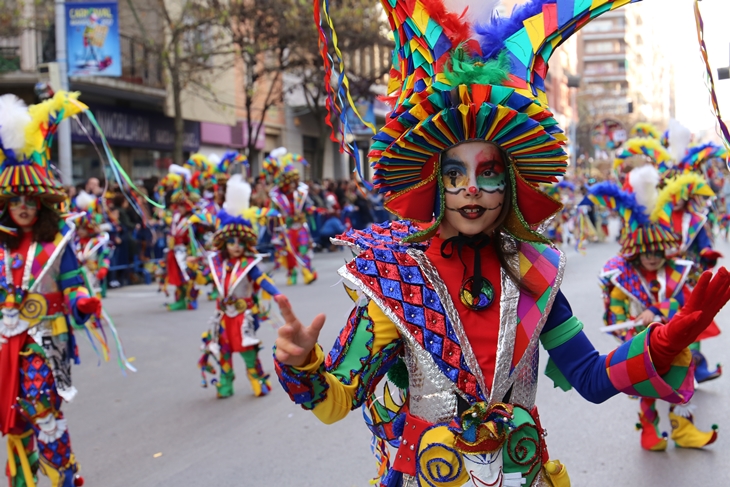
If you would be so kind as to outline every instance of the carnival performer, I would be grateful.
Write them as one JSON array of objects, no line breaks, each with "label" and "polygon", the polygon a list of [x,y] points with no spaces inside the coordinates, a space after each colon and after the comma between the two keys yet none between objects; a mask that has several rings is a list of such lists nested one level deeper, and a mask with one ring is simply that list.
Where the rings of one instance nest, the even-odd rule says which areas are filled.
[{"label": "carnival performer", "polygon": [[104,282],[109,271],[111,250],[109,245],[110,237],[103,227],[108,227],[108,223],[104,222],[101,211],[99,198],[83,191],[74,200],[74,208],[78,213],[72,216],[76,229],[76,235],[75,242],[76,254],[83,271],[88,290],[97,297],[104,297],[105,293]]},{"label": "carnival performer", "polygon": [[[722,254],[713,248],[713,243],[710,237],[711,233],[707,222],[709,209],[706,200],[713,197],[714,193],[703,176],[695,172],[687,172],[666,181],[664,188],[659,193],[656,206],[652,212],[652,219],[672,229],[679,239],[679,244],[675,252],[675,256],[690,260],[694,265],[694,271],[690,276],[690,281],[696,281],[700,272],[714,268]],[[700,343],[696,342],[691,348],[696,367],[695,376],[698,383],[704,382],[718,378],[722,373],[722,366],[717,363],[714,370],[710,369],[707,359],[700,350]]]},{"label": "carnival performer", "polygon": [[[660,179],[659,173],[654,167],[647,165],[630,172],[635,194],[622,192],[613,182],[600,183],[592,187],[584,203],[618,211],[624,221],[620,253],[605,264],[599,276],[605,304],[604,323],[623,344],[647,328],[652,322],[667,323],[681,310],[692,292],[687,280],[693,266],[691,261],[667,258],[679,245],[678,238],[670,229],[651,220],[649,215],[657,200],[657,185]],[[694,424],[693,406],[688,403],[683,405],[671,405],[669,415],[672,428],[671,438],[679,448],[701,448],[714,442],[718,436],[714,428],[708,432],[699,431]],[[641,397],[640,402],[639,424],[641,431],[641,447],[651,451],[666,451],[668,441],[659,429],[659,418],[655,398]],[[699,340],[720,334],[714,322],[697,338]]]},{"label": "carnival performer", "polygon": [[167,217],[169,228],[167,255],[165,261],[164,290],[168,284],[175,285],[175,301],[166,306],[170,311],[187,310],[197,309],[198,286],[201,282],[200,268],[204,250],[198,239],[196,221],[194,217],[196,204],[200,198],[199,193],[188,184],[190,173],[188,169],[172,164],[168,176],[172,181],[173,190],[170,197],[171,205]]},{"label": "carnival performer", "polygon": [[4,263],[0,270],[3,321],[0,331],[0,428],[7,437],[9,456],[6,471],[11,487],[35,486],[39,469],[49,478],[53,487],[70,487],[84,484],[71,445],[68,429],[61,408],[62,401],[69,401],[77,394],[70,375],[71,361],[78,361],[72,326],[81,326],[101,309],[99,299],[90,296],[83,283],[78,262],[73,250],[74,226],[62,220],[55,206],[65,198],[61,184],[53,176],[48,158],[50,143],[60,121],[87,108],[76,100],[78,95],[59,91],[51,100],[29,107],[12,95],[3,95],[0,99],[0,197],[2,204],[0,243],[0,258]]},{"label": "carnival performer", "polygon": [[288,152],[282,147],[271,152],[265,163],[271,168],[267,171],[273,175],[274,185],[270,190],[269,195],[272,207],[279,212],[278,226],[275,230],[277,240],[281,242],[277,251],[287,270],[287,285],[293,285],[297,283],[298,269],[300,270],[305,284],[310,284],[316,280],[317,274],[312,265],[313,252],[312,247],[312,238],[307,221],[307,213],[309,209],[307,205],[308,186],[300,181],[299,171],[294,167],[293,162],[307,163],[299,156]]},{"label": "carnival performer", "polygon": [[216,383],[217,397],[224,398],[233,396],[233,353],[240,353],[245,363],[248,377],[256,397],[267,395],[271,390],[269,375],[264,372],[258,355],[262,345],[256,334],[262,320],[262,303],[258,293],[265,295],[268,302],[272,297],[281,295],[273,282],[258,266],[264,257],[256,252],[257,236],[250,222],[245,216],[249,206],[251,187],[240,174],[235,174],[228,181],[224,206],[218,216],[219,225],[213,239],[213,246],[216,252],[208,256],[208,263],[218,294],[216,313],[212,320],[213,329],[203,335],[203,355],[199,362],[203,379],[203,386],[207,386],[206,372],[215,372],[210,362],[211,357],[219,364],[220,375]]},{"label": "carnival performer", "polygon": [[[600,356],[588,340],[560,288],[566,258],[537,231],[539,225],[560,210],[560,204],[536,189],[539,182],[553,182],[566,170],[565,138],[547,108],[543,82],[552,48],[596,15],[626,2],[531,1],[517,9],[508,20],[491,11],[451,12],[440,1],[382,1],[396,40],[390,92],[395,108],[371,146],[375,190],[387,194],[386,208],[408,221],[386,223],[343,235],[339,240],[350,245],[357,256],[340,270],[340,274],[359,288],[356,305],[327,359],[317,340],[325,318],[319,314],[308,328],[301,325],[285,298],[278,298],[286,324],[280,328],[275,355],[278,378],[292,399],[328,424],[344,418],[350,410],[375,401],[370,425],[376,436],[374,444],[382,459],[380,485],[437,487],[473,485],[519,486],[570,485],[566,468],[549,457],[535,401],[538,375],[538,343],[542,343],[567,381],[591,402],[601,402],[621,392],[685,403],[693,393],[692,362],[687,348],[730,298],[730,272],[705,273],[682,312],[666,325],[653,324],[607,356]],[[389,395],[373,400],[372,392],[387,372]],[[384,442],[398,448],[389,467]],[[335,90],[335,101],[348,98]]]}]

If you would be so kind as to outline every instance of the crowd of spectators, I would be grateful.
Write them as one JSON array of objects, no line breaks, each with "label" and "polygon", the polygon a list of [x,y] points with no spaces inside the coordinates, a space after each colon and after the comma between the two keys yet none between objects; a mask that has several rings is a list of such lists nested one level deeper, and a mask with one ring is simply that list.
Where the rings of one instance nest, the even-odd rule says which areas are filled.
[{"label": "crowd of spectators", "polygon": [[[113,248],[108,282],[110,287],[117,287],[123,284],[138,283],[143,279],[134,269],[139,269],[147,263],[156,261],[162,258],[166,246],[164,212],[138,198],[137,205],[143,213],[143,219],[114,182],[106,186],[98,178],[92,177],[82,184],[67,189],[72,199],[82,190],[98,197],[104,195],[102,212],[107,222],[104,229],[110,236],[110,242]],[[350,228],[363,229],[372,223],[389,220],[391,216],[384,208],[382,195],[368,191],[351,180],[337,181],[327,179],[320,181],[306,181],[309,187],[308,208],[308,221],[315,245],[315,251],[335,251],[329,239],[344,232]],[[269,187],[264,180],[252,181],[251,205],[264,208],[271,206],[268,194]],[[157,177],[139,182],[138,189],[146,195],[154,195]]]}]

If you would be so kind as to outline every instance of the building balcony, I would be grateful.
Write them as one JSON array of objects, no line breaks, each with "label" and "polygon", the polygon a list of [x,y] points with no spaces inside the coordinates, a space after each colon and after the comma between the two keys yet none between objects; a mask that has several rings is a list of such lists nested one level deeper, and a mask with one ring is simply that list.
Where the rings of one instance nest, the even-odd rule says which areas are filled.
[{"label": "building balcony", "polygon": [[616,52],[614,53],[606,53],[584,54],[583,59],[585,63],[605,61],[622,61],[626,60],[627,52]]},{"label": "building balcony", "polygon": [[586,42],[604,40],[614,40],[619,39],[623,40],[625,38],[626,32],[624,28],[603,32],[584,32],[582,35],[582,40]]},{"label": "building balcony", "polygon": [[[162,103],[166,96],[161,55],[148,48],[144,43],[137,39],[121,35],[120,42],[122,73],[121,77],[87,76],[69,77],[70,88],[100,95],[158,104]],[[0,37],[0,84],[31,86],[40,80],[39,65],[55,62],[55,32],[49,29],[44,30],[27,31],[17,37]]]},{"label": "building balcony", "polygon": [[627,82],[627,74],[625,70],[619,70],[612,72],[594,73],[584,72],[584,80],[586,84],[593,83],[621,82]]}]

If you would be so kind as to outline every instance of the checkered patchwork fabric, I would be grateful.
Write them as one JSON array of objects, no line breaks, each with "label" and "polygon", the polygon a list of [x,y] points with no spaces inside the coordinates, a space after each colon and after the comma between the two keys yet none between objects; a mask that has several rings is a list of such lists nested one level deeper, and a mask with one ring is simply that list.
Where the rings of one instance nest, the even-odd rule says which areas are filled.
[{"label": "checkered patchwork fabric", "polygon": [[520,295],[517,310],[518,320],[512,366],[512,371],[516,367],[529,345],[531,339],[542,317],[552,304],[551,298],[560,267],[560,252],[549,246],[540,244],[525,243],[520,246],[519,253],[520,273],[522,281],[527,284],[534,294],[522,291]]},{"label": "checkered patchwork fabric", "polygon": [[421,346],[430,353],[441,372],[457,385],[473,401],[485,400],[484,391],[480,390],[475,375],[469,368],[462,354],[461,346],[439,297],[432,285],[424,276],[416,261],[406,253],[382,246],[371,248],[363,252],[347,265],[347,270],[360,280],[374,295],[379,297],[390,312],[394,314]]},{"label": "checkered patchwork fabric", "polygon": [[630,265],[628,261],[622,257],[617,256],[607,262],[603,269],[604,274],[616,270],[620,272],[616,277],[615,282],[641,302],[644,307],[648,307],[653,304],[653,300],[648,294],[642,285],[639,276],[634,267]]},{"label": "checkered patchwork fabric", "polygon": [[353,229],[335,238],[338,240],[357,246],[362,250],[368,249],[374,247],[382,247],[389,248],[393,250],[405,252],[408,248],[414,248],[425,250],[426,244],[413,243],[406,245],[402,244],[402,240],[410,235],[422,231],[419,227],[408,221],[390,221],[379,224],[374,224],[363,230],[357,230]]},{"label": "checkered patchwork fabric", "polygon": [[[310,410],[325,399],[329,385],[326,381],[324,363],[313,373],[306,372],[284,364],[274,358],[275,371],[284,390],[290,396],[291,400],[297,404],[301,405],[303,409]],[[320,346],[316,345],[318,349],[319,353],[323,353]]]},{"label": "checkered patchwork fabric", "polygon": [[662,376],[658,374],[651,360],[649,352],[649,344],[652,328],[663,325],[653,324],[649,328],[623,344],[607,356],[606,367],[609,378],[616,389],[628,395],[660,399],[677,404],[686,403],[692,397],[694,390],[694,364],[691,356],[691,352],[687,349],[675,358],[668,373]]}]

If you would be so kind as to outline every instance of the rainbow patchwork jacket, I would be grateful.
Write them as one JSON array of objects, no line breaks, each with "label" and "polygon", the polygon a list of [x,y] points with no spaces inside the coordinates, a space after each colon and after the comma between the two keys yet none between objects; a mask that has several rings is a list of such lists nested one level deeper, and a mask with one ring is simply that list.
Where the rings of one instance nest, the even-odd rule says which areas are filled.
[{"label": "rainbow patchwork jacket", "polygon": [[[649,283],[629,261],[619,255],[607,261],[599,275],[599,280],[604,299],[605,308],[604,321],[605,325],[614,325],[636,317],[643,311],[647,309],[653,311],[656,316],[661,316],[664,322],[670,320],[684,304],[684,296],[682,291],[693,268],[693,263],[687,260],[677,259],[666,261],[665,265],[657,271],[657,280]],[[625,339],[627,335],[624,331],[615,336],[621,339]],[[657,299],[652,298],[656,293]]]},{"label": "rainbow patchwork jacket", "polygon": [[[442,445],[456,460],[449,466],[455,472],[470,472],[470,462],[488,462],[485,451],[474,446],[488,424],[491,431],[504,432],[499,442],[486,449],[500,452],[500,472],[525,479],[528,486],[549,485],[543,465],[549,460],[535,403],[538,377],[540,342],[568,383],[591,402],[602,402],[618,393],[659,398],[678,404],[689,400],[693,392],[691,355],[687,349],[676,359],[669,374],[660,377],[652,364],[648,349],[652,326],[606,356],[596,352],[560,290],[565,262],[564,256],[552,246],[518,242],[504,236],[517,252],[511,258],[521,277],[539,285],[535,295],[521,290],[502,271],[498,344],[493,382],[487,385],[456,309],[441,277],[424,252],[427,244],[403,244],[401,239],[418,230],[407,222],[389,222],[339,236],[339,242],[350,246],[357,255],[338,272],[359,288],[354,311],[326,359],[319,347],[315,350],[319,359],[310,365],[297,368],[275,362],[281,384],[294,402],[313,412],[326,423],[341,417],[324,418],[317,410],[330,407],[327,394],[335,394],[342,402],[341,385],[355,388],[350,409],[363,406],[369,410],[369,428],[382,440],[399,449],[392,468],[384,468],[380,486],[445,486],[467,485],[438,477],[433,445],[445,427],[456,437]],[[376,387],[387,372],[390,391],[395,383],[403,392],[379,405],[373,399]],[[378,315],[387,317],[398,331],[387,345],[374,332]],[[517,444],[524,439],[529,451],[517,451]]]}]

